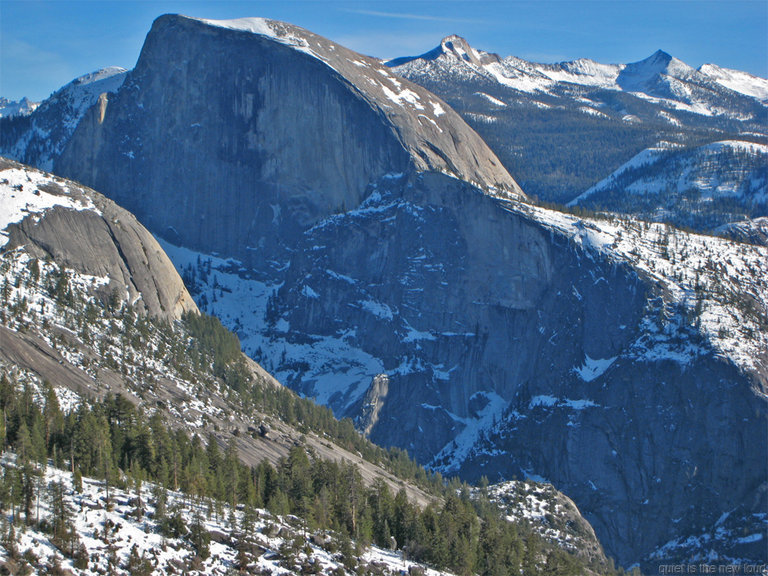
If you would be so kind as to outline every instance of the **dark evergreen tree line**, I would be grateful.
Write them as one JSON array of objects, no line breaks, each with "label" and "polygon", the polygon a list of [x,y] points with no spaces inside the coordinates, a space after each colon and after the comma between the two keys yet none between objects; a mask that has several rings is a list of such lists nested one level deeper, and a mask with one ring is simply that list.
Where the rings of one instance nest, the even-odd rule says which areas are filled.
[{"label": "dark evergreen tree line", "polygon": [[[243,511],[244,518],[253,517],[253,510],[264,507],[276,514],[299,516],[306,531],[328,531],[338,538],[398,549],[410,558],[463,574],[519,574],[522,567],[526,574],[580,574],[584,568],[577,559],[543,541],[527,527],[504,521],[498,508],[483,497],[470,498],[469,488],[454,481],[430,504],[423,509],[409,500],[403,487],[395,493],[382,479],[367,487],[356,465],[313,458],[302,446],[294,446],[276,468],[267,461],[249,467],[240,462],[234,436],[224,448],[212,436],[206,440],[169,428],[158,412],[149,416],[120,395],[109,395],[99,401],[85,403],[68,413],[62,413],[51,385],[45,384],[41,407],[29,386],[20,387],[6,374],[0,375],[0,405],[3,426],[0,438],[3,449],[12,448],[17,454],[17,467],[6,467],[0,483],[0,506],[17,520],[34,523],[39,470],[49,459],[74,471],[75,485],[82,475],[100,478],[109,486],[125,486],[129,479],[138,490],[137,513],[142,514],[141,482],[148,479],[167,489],[181,490],[191,498],[224,502]],[[49,493],[53,514],[49,522],[54,541],[66,556],[75,557],[80,547],[71,527],[61,485],[52,484]],[[210,540],[199,519],[187,526],[178,511],[166,510],[162,495],[156,502],[156,518],[165,534],[187,537],[201,555]]]},{"label": "dark evergreen tree line", "polygon": [[[357,432],[351,420],[337,420],[329,408],[314,404],[312,400],[299,397],[287,388],[271,385],[254,377],[240,348],[239,338],[223,326],[217,318],[204,314],[186,314],[180,322],[171,323],[136,312],[133,307],[121,301],[116,291],[94,297],[78,289],[67,270],[42,265],[33,258],[15,281],[15,287],[22,285],[50,296],[60,321],[77,335],[80,342],[98,352],[97,361],[87,360],[89,366],[101,365],[141,384],[136,392],[141,396],[143,388],[152,388],[157,376],[147,365],[145,357],[160,360],[166,368],[194,386],[204,386],[214,393],[222,393],[246,413],[256,410],[280,419],[306,433],[311,431],[372,462],[382,465],[400,477],[409,479],[429,490],[439,489],[443,481],[439,475],[429,474],[403,451],[395,448],[386,450],[372,444]],[[20,330],[31,319],[31,312],[24,301],[10,302],[11,287],[7,280],[0,287],[0,320]],[[77,345],[57,336],[52,345],[70,348],[77,354]],[[7,272],[11,263],[9,259],[0,259],[0,271]],[[43,328],[49,320],[43,319]]]},{"label": "dark evergreen tree line", "polygon": [[185,329],[191,337],[192,346],[187,347],[187,357],[196,359],[196,369],[203,370],[210,365],[247,411],[256,409],[263,413],[272,414],[305,433],[313,432],[354,453],[359,453],[365,460],[382,465],[399,477],[408,479],[431,491],[439,490],[444,482],[439,474],[431,474],[411,459],[406,451],[396,448],[384,449],[371,443],[357,432],[351,419],[337,420],[329,408],[315,404],[311,399],[301,398],[289,389],[253,380],[246,366],[237,336],[224,327],[216,317],[203,314],[185,314],[182,321]]}]

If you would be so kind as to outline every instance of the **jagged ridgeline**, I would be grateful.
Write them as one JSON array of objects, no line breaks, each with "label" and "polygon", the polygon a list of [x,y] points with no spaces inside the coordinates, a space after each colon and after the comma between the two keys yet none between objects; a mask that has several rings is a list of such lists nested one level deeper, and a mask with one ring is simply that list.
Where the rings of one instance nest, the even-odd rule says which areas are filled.
[{"label": "jagged ridgeline", "polygon": [[[444,573],[533,574],[556,570],[564,574],[615,573],[590,528],[570,501],[552,491],[529,510],[524,497],[533,487],[511,485],[473,491],[456,480],[446,486],[439,475],[427,473],[399,450],[378,448],[356,432],[350,420],[336,421],[329,410],[286,390],[241,353],[239,340],[215,318],[197,312],[164,253],[132,216],[92,190],[3,159],[0,169],[0,193],[4,201],[0,257],[0,450],[5,451],[0,486],[0,507],[4,512],[2,566],[14,573],[70,568],[85,575],[105,570],[117,573],[222,573],[227,566],[247,571],[279,566],[291,573],[351,573],[360,569],[386,574],[423,561]],[[510,520],[494,502],[502,496],[524,504]],[[101,269],[87,268],[91,251],[98,251]],[[539,505],[550,508],[548,519],[532,517]],[[156,537],[168,542],[174,551],[147,543]],[[89,513],[99,514],[96,540]],[[364,551],[372,544],[391,551],[386,553]],[[116,263],[108,259],[113,250],[121,259]],[[65,236],[90,231],[80,239]],[[549,524],[560,518],[554,533]]]},{"label": "jagged ridgeline", "polygon": [[[709,231],[728,222],[767,214],[765,157],[768,143],[768,80],[708,64],[696,69],[660,50],[642,61],[628,64],[607,64],[584,59],[548,65],[480,51],[459,36],[446,37],[436,48],[420,56],[397,58],[386,63],[392,70],[442,97],[480,134],[529,195],[551,202],[568,203],[626,213]],[[636,179],[628,179],[634,169]]]},{"label": "jagged ridgeline", "polygon": [[[242,348],[286,385],[354,420],[377,444],[404,449],[432,469],[470,479],[546,478],[574,499],[610,553],[623,564],[649,567],[701,557],[760,562],[765,556],[767,506],[765,484],[768,263],[767,249],[613,215],[583,218],[531,205],[486,143],[442,100],[373,60],[290,24],[258,19],[219,22],[164,15],[154,23],[137,64],[113,93],[99,96],[53,161],[53,169],[86,182],[132,209],[156,235],[189,284],[198,305],[238,334]],[[620,104],[641,69],[680,70],[672,58],[659,53],[644,67],[612,68],[614,87],[603,87]],[[761,105],[742,102],[745,115]],[[650,93],[665,87],[642,84]]]}]

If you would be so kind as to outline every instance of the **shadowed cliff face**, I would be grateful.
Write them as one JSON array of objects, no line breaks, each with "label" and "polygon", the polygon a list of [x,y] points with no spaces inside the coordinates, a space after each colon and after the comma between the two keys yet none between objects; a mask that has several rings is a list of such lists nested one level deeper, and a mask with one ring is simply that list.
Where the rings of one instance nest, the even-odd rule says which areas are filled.
[{"label": "shadowed cliff face", "polygon": [[[374,442],[408,449],[416,458],[448,474],[457,473],[470,481],[542,475],[575,499],[611,554],[627,565],[643,559],[652,568],[651,552],[676,538],[714,527],[724,512],[732,510],[748,531],[762,530],[758,516],[765,508],[766,405],[748,377],[722,358],[684,317],[685,311],[664,303],[658,286],[626,264],[600,257],[507,203],[485,196],[463,183],[427,173],[413,183],[377,186],[361,209],[334,216],[304,233],[274,301],[272,335],[290,349],[291,343],[322,342],[342,334],[345,342],[377,359],[386,383],[371,374],[368,386],[343,388],[329,395],[324,370],[346,370],[345,357],[327,369],[296,353],[276,360],[272,367],[303,394],[325,398],[338,414],[353,417]],[[655,349],[647,344],[649,322],[670,336]],[[760,556],[752,544],[729,553]]]},{"label": "shadowed cliff face", "polygon": [[520,190],[478,136],[449,108],[424,90],[397,79],[382,65],[301,29],[269,21],[257,21],[272,37],[243,30],[234,30],[182,17],[168,16],[156,20],[137,65],[118,94],[85,118],[56,166],[57,171],[104,191],[153,229],[177,243],[232,254],[251,262],[257,251],[326,215],[359,205],[368,183],[387,173],[400,173],[415,169],[436,169],[511,192]]},{"label": "shadowed cliff face", "polygon": [[[566,390],[584,357],[613,358],[635,337],[649,288],[629,267],[590,261],[565,238],[551,233],[530,219],[505,211],[499,202],[460,182],[439,175],[425,174],[413,184],[377,188],[362,209],[338,215],[305,232],[275,300],[279,315],[297,333],[330,336],[350,327],[355,334],[348,339],[382,362],[389,379],[388,395],[370,435],[383,443],[406,447],[422,461],[429,461],[465,426],[454,418],[472,420],[495,400],[498,413],[523,389],[533,394]],[[331,406],[340,414],[355,416],[355,390],[346,390],[328,399]],[[308,374],[300,379],[306,395],[319,394]],[[432,421],[443,416],[447,424]]]}]

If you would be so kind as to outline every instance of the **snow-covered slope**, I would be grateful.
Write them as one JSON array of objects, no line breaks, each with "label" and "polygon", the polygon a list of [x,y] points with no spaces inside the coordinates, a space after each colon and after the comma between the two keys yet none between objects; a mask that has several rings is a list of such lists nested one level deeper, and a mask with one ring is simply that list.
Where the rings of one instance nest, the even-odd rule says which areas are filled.
[{"label": "snow-covered slope", "polygon": [[119,67],[109,67],[79,77],[57,91],[39,105],[28,117],[27,122],[3,125],[0,140],[0,154],[45,170],[52,170],[54,160],[61,152],[87,110],[97,102],[102,94],[113,93],[120,88],[128,71]]},{"label": "snow-covered slope", "polygon": [[703,64],[698,70],[729,89],[757,99],[764,102],[768,102],[768,79],[761,78],[745,72],[721,67],[714,64]]},{"label": "snow-covered slope", "polygon": [[[570,86],[626,92],[669,109],[705,115],[742,116],[741,112],[734,111],[723,105],[723,100],[732,99],[736,93],[763,99],[760,90],[768,81],[745,74],[709,66],[698,70],[660,50],[644,60],[628,64],[603,64],[587,59],[550,64],[533,63],[512,56],[504,58],[474,49],[462,38],[453,36],[444,39],[438,47],[420,57],[398,58],[386,63],[401,75],[419,82],[472,81],[495,83],[521,92],[561,97],[571,95]],[[461,46],[461,52],[457,51],[453,46]]]},{"label": "snow-covered slope", "polygon": [[[315,574],[342,575],[363,573],[379,576],[451,576],[453,572],[439,570],[411,560],[407,550],[393,550],[343,539],[335,530],[310,529],[305,519],[290,515],[275,514],[264,508],[233,507],[225,503],[201,498],[149,482],[137,483],[131,476],[122,474],[108,486],[102,478],[78,477],[49,461],[45,467],[32,465],[39,478],[33,518],[23,518],[20,509],[1,514],[5,524],[14,523],[14,529],[5,532],[0,550],[0,570],[32,570],[38,574],[57,569],[76,576],[87,576],[107,573],[130,576],[136,574],[176,574],[229,576],[234,573],[294,575]],[[526,482],[511,482],[475,491],[473,496],[500,507],[507,521],[519,525],[585,561],[579,564],[585,576],[614,573],[592,531],[572,502],[549,486]],[[66,540],[76,543],[73,552],[50,532],[51,524],[73,530]],[[19,458],[8,451],[0,455],[3,470],[16,473]],[[533,562],[545,568],[544,558],[553,548],[550,544],[543,555],[540,545],[533,549],[542,556]],[[169,518],[174,518],[173,528],[183,534],[171,534]],[[510,549],[512,558],[518,552]]]},{"label": "snow-covered slope", "polygon": [[64,125],[68,128],[73,130],[87,109],[93,105],[101,94],[117,92],[125,79],[126,69],[112,66],[80,76],[56,92],[42,103],[46,108],[56,105],[63,105],[65,109]]},{"label": "snow-covered slope", "polygon": [[635,92],[647,92],[652,90],[661,77],[666,76],[681,79],[691,77],[695,71],[683,62],[662,51],[658,50],[648,58],[640,61],[628,64],[623,67],[616,80],[616,84],[625,90]]},{"label": "snow-covered slope", "polygon": [[12,224],[17,224],[27,217],[40,218],[48,210],[56,206],[78,211],[83,210],[90,210],[100,214],[91,199],[85,196],[72,194],[67,191],[52,191],[49,187],[52,178],[37,171],[29,170],[22,166],[15,166],[0,171],[0,197],[3,201],[0,205],[0,248],[7,244],[10,231],[8,227]]},{"label": "snow-covered slope", "polygon": [[572,201],[569,205],[636,214],[646,219],[670,221],[681,225],[711,230],[731,221],[768,215],[768,145],[744,141],[726,140],[691,148],[667,145],[644,150],[603,180]]},{"label": "snow-covered slope", "polygon": [[754,139],[763,143],[768,142],[768,108],[764,100],[754,97],[767,81],[741,73],[706,67],[696,70],[665,52],[658,51],[646,59],[631,64],[605,64],[586,59],[550,64],[529,62],[513,56],[503,58],[474,49],[465,42],[454,38],[450,44],[460,44],[464,54],[477,54],[477,58],[463,58],[444,43],[421,57],[398,58],[387,63],[399,74],[424,86],[442,97],[477,130],[529,195],[548,201],[567,203],[593,186],[641,151],[665,141],[688,147],[723,140]]},{"label": "snow-covered slope", "polygon": [[569,61],[551,65],[539,65],[541,72],[556,82],[562,82],[612,89],[616,89],[616,80],[623,66],[614,64],[604,64],[588,59],[578,59],[573,61]]},{"label": "snow-covered slope", "polygon": [[[172,574],[176,573],[225,576],[233,573],[239,559],[246,558],[249,574],[278,574],[286,576],[308,574],[347,574],[343,567],[354,565],[384,576],[416,571],[424,576],[451,576],[449,572],[435,570],[408,560],[402,553],[371,546],[356,553],[350,558],[338,553],[338,544],[330,535],[321,532],[309,539],[304,521],[294,516],[277,516],[264,509],[252,509],[253,525],[248,533],[242,533],[244,511],[219,503],[216,511],[213,504],[181,492],[165,491],[163,506],[177,514],[185,527],[199,522],[210,539],[209,550],[204,561],[188,538],[167,536],[161,532],[156,508],[163,488],[144,482],[139,493],[131,482],[126,488],[112,486],[107,489],[104,481],[82,477],[82,489],[76,489],[71,472],[50,466],[40,470],[40,482],[43,494],[51,487],[60,485],[63,505],[69,513],[76,537],[85,549],[77,554],[87,567],[77,567],[75,558],[65,558],[44,525],[35,524],[33,519],[15,531],[13,559],[5,538],[0,551],[0,568],[26,566],[41,574],[52,568],[57,560],[61,569],[78,576],[86,576],[108,573],[129,575],[141,566],[155,574]],[[51,500],[41,495],[36,508],[36,516],[53,524],[55,512]],[[10,454],[3,454],[0,461],[4,469],[15,467],[16,459]],[[142,513],[137,514],[138,501],[143,503]],[[9,522],[10,516],[3,515],[4,522]]]},{"label": "snow-covered slope", "polygon": [[[694,314],[695,325],[720,354],[742,369],[755,374],[768,375],[768,334],[764,328],[768,311],[768,251],[766,247],[743,244],[719,237],[687,233],[664,224],[649,224],[618,216],[601,219],[584,219],[541,208],[523,207],[523,212],[529,212],[546,226],[569,234],[577,244],[609,258],[622,260],[660,284],[663,290],[665,306],[679,306],[685,311]],[[632,355],[664,356],[685,365],[705,351],[684,345],[678,348],[665,340],[671,333],[657,332],[653,326],[647,325],[639,340],[626,351]],[[597,373],[580,370],[580,377],[586,381],[594,380]],[[598,372],[603,373],[610,365],[603,365]],[[750,301],[758,305],[752,311]],[[597,363],[587,359],[586,365]]]}]

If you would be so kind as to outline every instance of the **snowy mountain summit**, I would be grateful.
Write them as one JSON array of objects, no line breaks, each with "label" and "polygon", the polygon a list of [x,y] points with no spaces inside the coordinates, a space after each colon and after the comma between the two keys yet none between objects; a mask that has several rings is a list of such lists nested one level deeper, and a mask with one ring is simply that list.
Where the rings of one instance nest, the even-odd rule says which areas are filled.
[{"label": "snowy mountain summit", "polygon": [[525,93],[560,94],[564,84],[628,92],[645,99],[662,100],[665,106],[705,115],[730,114],[719,101],[734,93],[763,100],[764,81],[746,74],[705,65],[699,71],[661,50],[657,51],[645,60],[627,64],[603,64],[587,59],[582,59],[551,64],[534,63],[512,56],[504,58],[472,48],[465,39],[450,35],[436,48],[420,56],[398,58],[388,61],[387,65],[406,77],[434,81],[453,76],[467,76],[471,72],[478,79],[482,78]]},{"label": "snowy mountain summit", "polygon": [[418,60],[434,61],[439,59],[464,63],[475,67],[479,67],[493,62],[497,62],[501,59],[498,55],[476,50],[469,45],[468,41],[457,35],[452,35],[444,38],[438,46],[432,50],[418,57],[402,57],[387,62],[388,66],[393,67],[400,66]]},{"label": "snowy mountain summit", "polygon": [[[395,72],[442,96],[481,135],[530,196],[565,204],[575,199],[645,149],[661,146],[664,141],[689,148],[723,140],[768,143],[767,104],[768,80],[707,64],[697,70],[662,49],[642,60],[626,64],[607,64],[584,59],[555,63],[530,62],[514,56],[502,57],[484,52],[450,36],[425,55],[393,59],[387,63]],[[742,204],[737,211],[730,210],[727,218],[711,222],[715,227],[729,219],[764,216]],[[685,225],[687,213],[667,211],[668,221]],[[600,209],[620,211],[620,201],[601,204]],[[461,55],[447,45],[460,46]],[[739,185],[749,187],[748,179]]]},{"label": "snowy mountain summit", "polygon": [[654,54],[643,60],[625,65],[617,76],[616,84],[626,91],[646,92],[652,89],[662,76],[666,76],[680,79],[690,77],[695,74],[696,70],[662,50],[657,50]]}]

